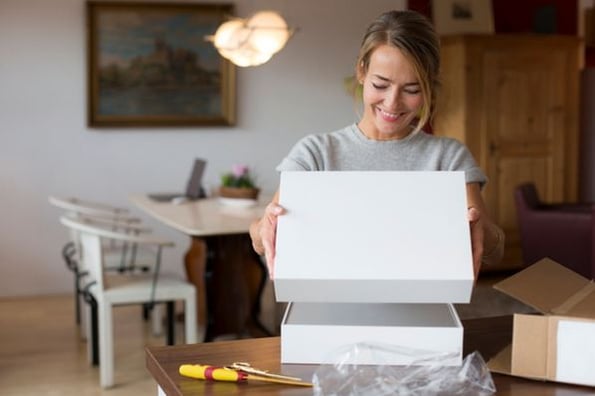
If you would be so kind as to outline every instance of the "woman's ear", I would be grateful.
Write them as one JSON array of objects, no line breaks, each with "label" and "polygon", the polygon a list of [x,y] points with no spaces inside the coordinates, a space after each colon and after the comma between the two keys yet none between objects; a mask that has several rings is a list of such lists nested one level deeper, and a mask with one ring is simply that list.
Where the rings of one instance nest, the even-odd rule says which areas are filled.
[{"label": "woman's ear", "polygon": [[359,84],[363,84],[365,78],[365,74],[363,61],[359,63],[356,68],[356,78]]}]

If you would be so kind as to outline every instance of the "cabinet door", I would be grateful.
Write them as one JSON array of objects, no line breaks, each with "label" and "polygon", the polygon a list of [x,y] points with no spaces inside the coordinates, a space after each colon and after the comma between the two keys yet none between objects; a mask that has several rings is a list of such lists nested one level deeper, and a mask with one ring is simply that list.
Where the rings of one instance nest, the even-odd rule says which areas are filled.
[{"label": "cabinet door", "polygon": [[545,201],[562,201],[565,197],[565,168],[568,160],[565,156],[566,137],[565,122],[568,116],[566,88],[569,74],[566,53],[550,48],[525,48],[521,50],[489,49],[485,51],[481,60],[483,73],[482,84],[484,99],[484,122],[482,142],[484,142],[482,164],[490,179],[484,195],[494,220],[504,228],[507,236],[507,249],[504,261],[510,263],[522,263],[513,192],[515,187],[522,182],[533,181]]}]

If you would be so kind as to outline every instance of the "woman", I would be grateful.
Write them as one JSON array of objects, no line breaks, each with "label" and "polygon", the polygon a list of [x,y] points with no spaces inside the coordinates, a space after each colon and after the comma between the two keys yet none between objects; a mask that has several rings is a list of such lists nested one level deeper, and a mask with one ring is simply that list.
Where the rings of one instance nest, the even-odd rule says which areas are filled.
[{"label": "woman", "polygon": [[[476,277],[482,262],[488,264],[500,261],[503,251],[504,237],[501,229],[490,221],[481,194],[480,189],[487,179],[465,146],[453,139],[425,134],[421,129],[432,117],[438,84],[440,50],[437,36],[430,22],[423,16],[412,11],[390,11],[381,15],[369,26],[363,39],[356,66],[356,76],[363,89],[363,115],[360,121],[341,130],[330,133],[307,136],[297,143],[278,167],[278,171],[303,170],[313,171],[348,170],[434,170],[465,171],[467,185],[468,217],[470,221],[474,270]],[[279,204],[277,192],[262,218],[251,225],[250,232],[255,252],[265,255],[271,279],[274,273],[275,241],[277,217],[285,212]]]}]

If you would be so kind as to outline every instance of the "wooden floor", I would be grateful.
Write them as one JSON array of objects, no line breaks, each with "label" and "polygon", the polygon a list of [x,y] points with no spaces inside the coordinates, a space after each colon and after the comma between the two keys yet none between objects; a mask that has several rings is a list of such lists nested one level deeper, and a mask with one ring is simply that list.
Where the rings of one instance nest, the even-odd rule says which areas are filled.
[{"label": "wooden floor", "polygon": [[[143,321],[140,306],[131,306],[119,307],[114,310],[115,369],[116,386],[107,390],[102,390],[99,385],[99,369],[87,363],[86,342],[81,340],[75,320],[72,295],[11,299],[0,299],[0,395],[58,395],[62,396],[77,395],[156,395],[156,385],[145,368],[144,345],[165,345],[165,336],[156,337],[151,334],[150,323]],[[183,325],[176,325],[177,340],[183,340]]]}]

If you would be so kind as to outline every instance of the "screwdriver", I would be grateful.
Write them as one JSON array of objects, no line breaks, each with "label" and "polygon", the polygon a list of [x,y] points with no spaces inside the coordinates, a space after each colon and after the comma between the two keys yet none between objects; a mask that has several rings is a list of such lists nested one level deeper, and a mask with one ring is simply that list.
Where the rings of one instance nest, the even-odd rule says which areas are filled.
[{"label": "screwdriver", "polygon": [[190,364],[184,364],[179,367],[180,375],[187,377],[204,380],[231,382],[258,381],[290,385],[294,385],[311,387],[313,384],[297,380],[284,379],[265,377],[225,368],[208,365]]}]

